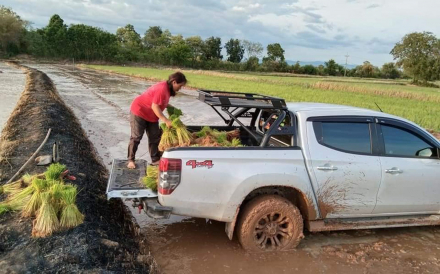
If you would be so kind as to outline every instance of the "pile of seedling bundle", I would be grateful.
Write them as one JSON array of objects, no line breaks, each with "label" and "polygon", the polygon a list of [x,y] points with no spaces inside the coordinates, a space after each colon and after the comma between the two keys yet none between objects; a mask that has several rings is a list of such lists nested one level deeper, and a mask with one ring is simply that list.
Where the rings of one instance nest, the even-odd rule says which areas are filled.
[{"label": "pile of seedling bundle", "polygon": [[[44,174],[32,175],[27,174],[17,181],[9,184],[3,185],[0,189],[0,194],[6,194],[7,196],[4,202],[0,202],[0,214],[10,211],[20,211],[23,217],[35,217],[32,233],[33,237],[46,237],[57,231],[71,228],[83,223],[84,217],[79,211],[75,203],[77,194],[77,189],[74,185],[65,183],[64,180],[68,173],[65,165],[56,163],[49,166]],[[72,175],[70,179],[75,179]]]},{"label": "pile of seedling bundle", "polygon": [[206,126],[202,128],[199,132],[190,133],[180,119],[182,112],[181,110],[174,107],[168,107],[167,111],[172,122],[172,127],[168,128],[164,122],[161,126],[163,132],[159,146],[159,150],[164,151],[167,149],[174,147],[196,146],[215,147],[235,147],[242,146],[239,137],[240,133],[238,129],[229,132],[216,130]]},{"label": "pile of seedling bundle", "polygon": [[[170,106],[166,108],[173,127],[169,127],[164,123],[161,124],[162,132],[161,140],[159,146],[159,150],[164,151],[173,147],[185,147],[189,146],[194,147],[238,147],[243,146],[239,138],[240,134],[238,129],[229,132],[216,130],[206,126],[202,128],[199,132],[190,133],[181,120],[182,112],[180,109]],[[147,175],[142,179],[145,186],[155,191],[157,190],[158,172],[158,168],[154,166],[147,166]]]}]

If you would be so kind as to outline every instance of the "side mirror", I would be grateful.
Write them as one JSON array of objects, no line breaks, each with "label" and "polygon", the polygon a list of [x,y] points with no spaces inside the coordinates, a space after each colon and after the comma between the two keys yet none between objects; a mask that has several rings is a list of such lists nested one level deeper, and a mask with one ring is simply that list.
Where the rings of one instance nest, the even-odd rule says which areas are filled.
[{"label": "side mirror", "polygon": [[[416,156],[423,157],[429,157],[438,156],[438,148],[433,148],[429,147],[427,148],[421,149],[416,152]],[[436,154],[437,151],[437,156]]]}]

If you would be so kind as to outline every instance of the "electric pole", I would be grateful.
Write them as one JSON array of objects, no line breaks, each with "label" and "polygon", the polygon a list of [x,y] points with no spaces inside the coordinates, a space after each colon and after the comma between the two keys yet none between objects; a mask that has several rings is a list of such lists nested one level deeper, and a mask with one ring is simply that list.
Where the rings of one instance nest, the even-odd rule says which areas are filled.
[{"label": "electric pole", "polygon": [[346,72],[347,68],[348,58],[349,57],[348,52],[346,56],[345,54],[346,60],[345,66],[344,77],[346,77]]}]

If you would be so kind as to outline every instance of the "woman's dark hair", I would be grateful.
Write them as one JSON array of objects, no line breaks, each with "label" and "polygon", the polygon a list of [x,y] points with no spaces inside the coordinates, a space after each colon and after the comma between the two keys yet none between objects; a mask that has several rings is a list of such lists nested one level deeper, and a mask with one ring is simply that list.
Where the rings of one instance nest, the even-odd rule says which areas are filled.
[{"label": "woman's dark hair", "polygon": [[176,72],[170,75],[169,74],[168,82],[171,83],[174,81],[176,81],[177,84],[185,83],[186,85],[187,81],[187,80],[184,74],[180,72]]},{"label": "woman's dark hair", "polygon": [[177,84],[182,84],[182,83],[186,84],[187,82],[187,80],[184,74],[180,72],[176,72],[170,75],[169,76],[168,81],[167,81],[171,96],[175,96],[176,94],[177,93],[173,90],[172,83],[174,81],[176,81]]}]

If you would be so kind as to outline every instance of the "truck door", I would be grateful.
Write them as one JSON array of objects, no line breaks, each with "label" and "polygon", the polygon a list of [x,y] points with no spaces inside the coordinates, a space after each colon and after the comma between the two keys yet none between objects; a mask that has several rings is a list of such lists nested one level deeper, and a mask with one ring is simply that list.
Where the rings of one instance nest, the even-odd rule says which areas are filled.
[{"label": "truck door", "polygon": [[438,146],[427,134],[411,125],[391,119],[379,119],[378,128],[381,144],[382,181],[377,198],[378,202],[373,213],[378,214],[398,214],[405,215],[439,213],[440,209],[440,163]]},{"label": "truck door", "polygon": [[358,117],[337,116],[333,117],[312,117],[308,119],[307,126],[308,144],[312,169],[311,174],[322,217],[326,218],[341,217],[359,217],[371,214],[376,204],[376,198],[381,180],[381,167],[380,160],[377,154],[377,140],[375,126],[371,117]]}]

